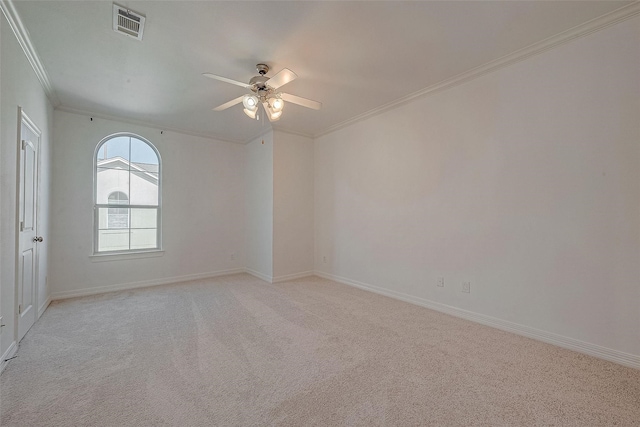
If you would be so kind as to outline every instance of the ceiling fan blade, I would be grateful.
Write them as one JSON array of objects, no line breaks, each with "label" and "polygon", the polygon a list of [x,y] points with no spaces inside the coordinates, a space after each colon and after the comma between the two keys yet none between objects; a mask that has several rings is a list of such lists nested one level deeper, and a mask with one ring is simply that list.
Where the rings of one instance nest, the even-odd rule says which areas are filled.
[{"label": "ceiling fan blade", "polygon": [[323,105],[319,102],[312,100],[293,95],[285,93],[282,93],[281,96],[283,100],[299,105],[316,110],[320,110]]},{"label": "ceiling fan blade", "polygon": [[244,95],[239,97],[225,103],[215,108],[213,108],[213,111],[221,111],[231,107],[242,102],[243,100]]},{"label": "ceiling fan blade", "polygon": [[249,88],[252,87],[248,84],[216,75],[209,73],[203,73],[202,75],[209,78],[229,83],[245,88]]},{"label": "ceiling fan blade", "polygon": [[267,83],[272,88],[276,89],[296,79],[297,75],[292,71],[286,68],[285,68],[279,72],[268,80]]}]

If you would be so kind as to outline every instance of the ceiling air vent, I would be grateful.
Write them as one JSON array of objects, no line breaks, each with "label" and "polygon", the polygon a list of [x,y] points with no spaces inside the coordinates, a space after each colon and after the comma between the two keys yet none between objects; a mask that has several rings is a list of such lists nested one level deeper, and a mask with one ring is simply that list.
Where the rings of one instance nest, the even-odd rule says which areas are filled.
[{"label": "ceiling air vent", "polygon": [[113,30],[139,40],[142,40],[144,25],[145,21],[145,17],[124,7],[113,4]]}]

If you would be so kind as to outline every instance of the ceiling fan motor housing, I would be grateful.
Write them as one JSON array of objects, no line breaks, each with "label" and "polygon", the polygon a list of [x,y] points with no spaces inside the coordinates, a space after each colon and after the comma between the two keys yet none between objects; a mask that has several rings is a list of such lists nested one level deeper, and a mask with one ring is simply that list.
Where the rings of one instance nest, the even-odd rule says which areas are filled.
[{"label": "ceiling fan motor housing", "polygon": [[252,77],[249,83],[251,85],[259,90],[259,89],[263,89],[267,87],[267,86],[266,82],[270,79],[269,78],[263,75],[258,76]]},{"label": "ceiling fan motor housing", "polygon": [[260,75],[258,76],[254,76],[250,81],[251,89],[259,98],[261,102],[266,102],[267,100],[273,92],[273,89],[268,86],[267,82],[270,78],[265,75],[269,71],[269,67],[265,64],[257,64],[256,68]]},{"label": "ceiling fan motor housing", "polygon": [[269,66],[265,64],[261,63],[256,65],[256,68],[260,75],[253,77],[250,81],[251,86],[251,90],[259,97],[261,102],[265,102],[268,97],[269,97],[274,90],[266,84],[270,77],[265,77],[269,70]]},{"label": "ceiling fan motor housing", "polygon": [[260,75],[264,75],[268,73],[269,69],[270,69],[268,65],[261,63],[256,65],[256,68]]}]

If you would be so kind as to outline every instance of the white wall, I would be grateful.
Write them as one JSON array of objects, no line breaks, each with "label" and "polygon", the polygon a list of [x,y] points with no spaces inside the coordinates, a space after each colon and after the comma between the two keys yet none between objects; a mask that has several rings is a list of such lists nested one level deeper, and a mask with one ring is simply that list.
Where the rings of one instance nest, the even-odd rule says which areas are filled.
[{"label": "white wall", "polygon": [[246,144],[246,210],[247,268],[249,272],[269,282],[283,280],[300,275],[311,274],[313,270],[313,213],[313,140],[308,138],[275,130],[267,132]]},{"label": "white wall", "polygon": [[314,257],[313,232],[314,228],[313,153],[314,148],[312,139],[279,131],[274,131],[273,166],[274,173],[273,198],[274,217],[273,232],[273,275],[275,281],[291,276],[312,272],[314,268]]},{"label": "white wall", "polygon": [[[418,100],[315,140],[315,222],[316,270],[336,277],[490,316],[633,355],[640,355],[640,54],[640,18],[636,17],[457,87]],[[471,294],[460,293],[461,281],[471,281]],[[446,278],[445,288],[435,287],[439,276]]]},{"label": "white wall", "polygon": [[[174,279],[178,280],[240,269],[244,264],[244,147],[240,145],[165,131],[146,127],[70,113],[56,110],[54,116],[53,186],[52,253],[51,284],[54,298],[105,291],[133,283],[156,283]],[[92,257],[93,222],[93,158],[97,144],[105,137],[116,132],[130,132],[146,138],[158,149],[162,160],[162,235],[164,254],[159,257],[127,259]]]},{"label": "white wall", "polygon": [[245,145],[246,167],[246,189],[245,202],[246,218],[245,222],[246,244],[246,268],[252,273],[270,282],[273,276],[273,183],[273,157],[274,153],[273,132],[269,131]]},{"label": "white wall", "polygon": [[6,326],[1,328],[0,341],[0,356],[4,355],[15,339],[15,289],[16,273],[15,269],[17,220],[16,216],[18,136],[18,105],[32,119],[42,132],[40,144],[40,165],[38,209],[39,213],[38,234],[44,237],[44,242],[38,245],[39,267],[39,282],[37,308],[45,308],[50,292],[47,283],[47,272],[49,263],[50,231],[51,143],[53,109],[44,91],[9,26],[4,15],[0,14],[0,178],[0,271],[0,313]]}]

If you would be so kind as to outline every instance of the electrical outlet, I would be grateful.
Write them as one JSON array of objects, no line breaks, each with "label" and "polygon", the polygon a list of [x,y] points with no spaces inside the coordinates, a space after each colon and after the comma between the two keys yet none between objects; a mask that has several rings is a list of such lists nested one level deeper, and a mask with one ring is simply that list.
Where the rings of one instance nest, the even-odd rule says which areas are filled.
[{"label": "electrical outlet", "polygon": [[462,282],[462,292],[466,293],[470,293],[471,282],[466,281],[468,282]]},{"label": "electrical outlet", "polygon": [[231,261],[235,260],[235,253],[231,253],[230,256],[230,260],[233,260]]},{"label": "electrical outlet", "polygon": [[445,285],[445,281],[444,277],[439,277],[437,282],[437,286],[440,287],[444,287]]},{"label": "electrical outlet", "polygon": [[327,257],[325,256],[323,256],[323,263],[326,264],[327,262]]}]

